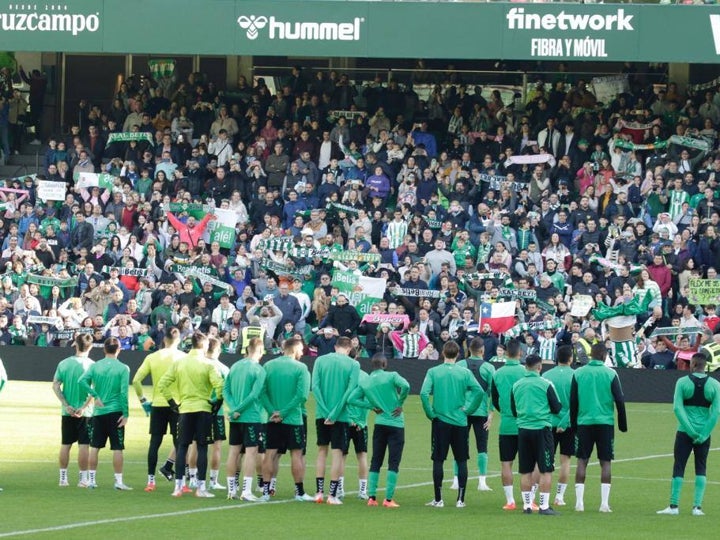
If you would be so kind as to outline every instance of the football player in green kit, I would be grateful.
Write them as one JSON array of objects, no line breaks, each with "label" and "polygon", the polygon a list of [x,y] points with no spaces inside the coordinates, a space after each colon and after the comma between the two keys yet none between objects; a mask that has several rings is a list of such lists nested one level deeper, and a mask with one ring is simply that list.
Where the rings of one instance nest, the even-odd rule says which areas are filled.
[{"label": "football player in green kit", "polygon": [[691,357],[690,367],[691,373],[677,381],[674,394],[673,409],[679,424],[675,440],[673,474],[671,485],[670,506],[656,513],[668,515],[678,515],[680,498],[685,469],[690,453],[694,453],[695,471],[695,489],[692,516],[704,516],[702,506],[706,483],[707,458],[711,441],[710,435],[716,425],[720,411],[720,383],[705,374],[707,359],[704,353],[696,353]]},{"label": "football player in green kit", "polygon": [[458,466],[458,491],[456,507],[461,508],[465,507],[464,499],[468,473],[467,466],[469,450],[467,411],[475,411],[485,394],[474,376],[468,369],[456,364],[459,353],[459,346],[453,341],[449,341],[444,346],[442,351],[444,363],[428,370],[421,388],[420,397],[426,416],[432,421],[432,448],[434,499],[426,505],[440,509],[444,504],[441,493],[443,477],[443,464],[447,457],[448,451],[452,447],[453,457]]},{"label": "football player in green kit", "polygon": [[376,495],[380,468],[383,464],[386,451],[388,452],[388,467],[386,493],[382,506],[388,508],[396,508],[400,506],[393,499],[405,440],[404,429],[404,417],[402,408],[410,389],[409,382],[395,372],[386,372],[387,360],[382,354],[375,354],[371,361],[372,373],[366,377],[361,377],[358,386],[350,397],[350,403],[357,407],[372,408],[377,414],[373,432],[372,445],[373,451],[368,479],[368,506],[378,506]]}]

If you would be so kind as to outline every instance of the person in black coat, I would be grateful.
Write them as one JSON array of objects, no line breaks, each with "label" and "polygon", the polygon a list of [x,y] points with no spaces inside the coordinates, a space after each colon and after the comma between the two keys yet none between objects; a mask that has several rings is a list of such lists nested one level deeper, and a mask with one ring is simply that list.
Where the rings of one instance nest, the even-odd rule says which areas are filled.
[{"label": "person in black coat", "polygon": [[356,329],[358,328],[361,320],[355,308],[349,304],[346,294],[340,293],[337,298],[337,306],[331,307],[322,327],[328,327],[335,328],[340,336],[344,336],[349,337],[355,334]]}]

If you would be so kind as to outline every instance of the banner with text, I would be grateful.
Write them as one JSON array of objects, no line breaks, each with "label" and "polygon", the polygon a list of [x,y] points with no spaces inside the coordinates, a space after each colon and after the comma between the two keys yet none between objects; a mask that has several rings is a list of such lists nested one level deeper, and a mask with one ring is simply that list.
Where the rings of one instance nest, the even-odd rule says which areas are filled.
[{"label": "banner with text", "polygon": [[333,274],[332,283],[332,287],[337,287],[338,291],[346,295],[350,304],[355,307],[360,315],[370,314],[372,305],[380,301],[385,293],[386,287],[386,280],[382,278],[373,278],[357,275],[352,272],[347,272],[335,270]]}]

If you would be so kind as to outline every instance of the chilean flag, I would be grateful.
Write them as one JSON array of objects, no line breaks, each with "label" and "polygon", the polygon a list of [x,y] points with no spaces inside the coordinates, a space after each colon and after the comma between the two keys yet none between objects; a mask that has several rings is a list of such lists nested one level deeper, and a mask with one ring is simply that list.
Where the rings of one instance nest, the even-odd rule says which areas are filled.
[{"label": "chilean flag", "polygon": [[480,320],[480,329],[485,324],[489,324],[494,333],[503,333],[507,331],[516,324],[516,316],[515,318],[516,304],[513,300],[508,302],[486,303],[481,303]]}]

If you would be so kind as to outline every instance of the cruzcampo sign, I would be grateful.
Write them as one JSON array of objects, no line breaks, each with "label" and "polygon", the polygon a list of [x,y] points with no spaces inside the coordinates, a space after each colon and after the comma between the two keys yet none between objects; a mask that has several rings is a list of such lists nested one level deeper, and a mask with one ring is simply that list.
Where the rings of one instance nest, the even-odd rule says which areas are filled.
[{"label": "cruzcampo sign", "polygon": [[[556,3],[398,2],[327,0],[149,0],[68,0],[61,3],[8,3],[0,7],[0,50],[175,54],[245,55],[465,59],[642,61],[716,63],[720,57],[720,6]],[[664,30],[683,32],[679,39],[662,39]]]}]

